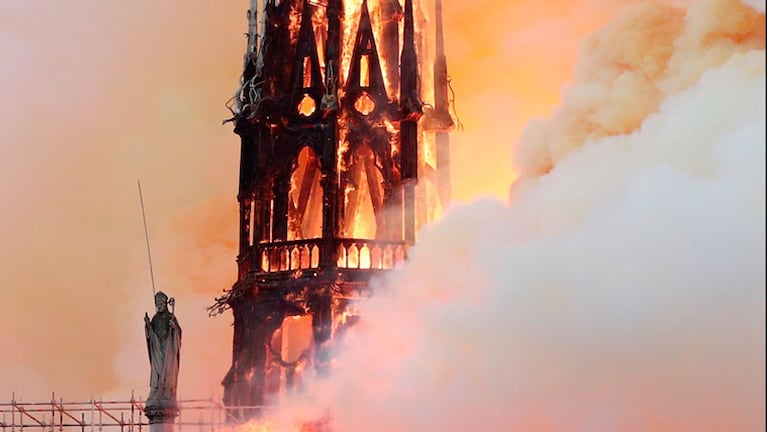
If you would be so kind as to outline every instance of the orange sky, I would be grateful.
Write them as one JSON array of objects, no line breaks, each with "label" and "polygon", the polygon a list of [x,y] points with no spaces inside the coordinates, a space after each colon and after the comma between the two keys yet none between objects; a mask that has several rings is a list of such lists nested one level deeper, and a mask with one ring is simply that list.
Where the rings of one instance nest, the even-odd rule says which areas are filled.
[{"label": "orange sky", "polygon": [[[9,397],[12,391],[34,394],[52,390],[81,396],[125,388],[124,376],[141,383],[143,366],[129,373],[122,367],[146,360],[140,336],[142,311],[152,309],[136,184],[138,177],[143,182],[159,288],[179,297],[182,325],[198,331],[185,331],[185,352],[208,352],[184,365],[218,371],[210,380],[215,387],[228,366],[229,317],[207,320],[203,308],[235,278],[236,192],[238,141],[230,126],[220,124],[229,114],[223,105],[235,89],[241,69],[247,1],[188,0],[182,6],[150,0],[108,2],[93,0],[45,1],[8,0],[0,8],[0,98],[0,200],[3,236],[0,246],[0,326],[6,334],[4,354],[0,361],[0,400]],[[483,194],[505,197],[511,180],[510,146],[530,119],[549,113],[572,75],[579,38],[604,23],[625,1],[592,0],[543,2],[487,0],[467,2],[447,0],[444,5],[449,69],[456,95],[456,110],[465,129],[452,134],[455,200],[464,201]]]},{"label": "orange sky", "polygon": [[492,194],[505,197],[512,175],[510,167],[510,144],[517,139],[524,125],[532,118],[547,115],[559,101],[563,85],[571,80],[580,38],[603,23],[620,2],[603,2],[604,8],[589,7],[582,2],[556,1],[552,2],[486,1],[466,2],[445,2],[449,70],[456,92],[456,110],[465,129],[453,135],[454,196],[459,200],[466,200],[479,194]]}]

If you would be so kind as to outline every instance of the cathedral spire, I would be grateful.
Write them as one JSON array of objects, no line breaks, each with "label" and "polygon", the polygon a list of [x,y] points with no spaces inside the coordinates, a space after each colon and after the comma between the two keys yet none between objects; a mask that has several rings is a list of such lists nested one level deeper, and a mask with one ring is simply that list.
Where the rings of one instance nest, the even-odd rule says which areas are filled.
[{"label": "cathedral spire", "polygon": [[413,8],[413,4],[412,0],[405,0],[405,11],[403,37],[403,45],[400,63],[401,70],[400,79],[400,107],[405,117],[411,117],[416,120],[421,116],[422,112],[420,100],[418,93],[418,65],[415,44],[415,29]]},{"label": "cathedral spire", "polygon": [[405,0],[405,11],[403,37],[403,45],[400,63],[400,110],[402,117],[400,125],[401,167],[400,174],[403,182],[404,202],[404,240],[409,244],[415,244],[416,218],[416,208],[415,188],[418,181],[419,153],[418,148],[418,120],[423,113],[418,91],[418,66],[415,45],[415,26],[412,0]]},{"label": "cathedral spire", "polygon": [[403,11],[399,0],[383,0],[379,2],[379,18],[382,27],[380,35],[381,47],[381,57],[386,60],[385,69],[389,93],[392,99],[397,98],[399,91],[399,62],[392,59],[397,59],[400,51],[399,30],[400,22],[403,15]]},{"label": "cathedral spire", "polygon": [[258,30],[258,0],[250,0],[250,7],[248,11],[248,19],[249,23],[248,30],[248,44],[246,52],[246,59],[257,54],[258,48],[258,41],[259,37]]},{"label": "cathedral spire", "polygon": [[303,6],[301,22],[295,55],[291,93],[291,106],[295,112],[294,118],[309,119],[319,114],[318,105],[323,95],[323,85],[319,59],[312,19],[314,8],[307,0]]},{"label": "cathedral spire", "polygon": [[405,0],[405,11],[403,37],[403,45],[400,63],[401,70],[400,77],[400,110],[403,117],[401,133],[402,169],[402,179],[417,179],[417,122],[423,113],[418,92],[418,67],[415,46],[415,32],[413,8],[412,0]]},{"label": "cathedral spire", "polygon": [[352,55],[348,81],[346,87],[347,97],[357,112],[365,116],[369,115],[373,118],[378,118],[388,104],[388,100],[372,25],[367,0],[363,0],[361,10],[358,29]]},{"label": "cathedral spire", "polygon": [[443,23],[442,0],[435,0],[436,30],[436,56],[434,65],[435,93],[435,109],[441,114],[448,112],[448,98],[447,94],[448,90],[447,65],[447,61],[445,53],[445,49]]},{"label": "cathedral spire", "polygon": [[[320,374],[329,373],[334,345],[357,318],[353,303],[372,294],[371,279],[401,265],[416,240],[416,215],[435,206],[432,169],[419,153],[430,144],[420,127],[424,107],[420,96],[432,93],[431,80],[418,80],[422,73],[432,74],[430,63],[425,70],[418,61],[416,44],[434,39],[418,32],[427,26],[414,18],[419,6],[412,0],[354,0],[357,13],[345,15],[345,0],[249,0],[247,62],[240,93],[242,110],[234,113],[235,131],[240,137],[239,238],[236,281],[210,308],[215,314],[230,309],[233,317],[232,364],[223,380],[224,402],[242,420],[263,415],[272,395],[292,389],[302,370],[311,365]],[[418,185],[421,170],[426,181]]]},{"label": "cathedral spire", "polygon": [[442,0],[435,0],[436,30],[436,56],[434,64],[434,98],[435,102],[432,126],[436,133],[437,190],[442,205],[446,206],[451,198],[450,149],[449,131],[453,128],[454,123],[450,114],[448,94],[449,87],[444,38]]}]

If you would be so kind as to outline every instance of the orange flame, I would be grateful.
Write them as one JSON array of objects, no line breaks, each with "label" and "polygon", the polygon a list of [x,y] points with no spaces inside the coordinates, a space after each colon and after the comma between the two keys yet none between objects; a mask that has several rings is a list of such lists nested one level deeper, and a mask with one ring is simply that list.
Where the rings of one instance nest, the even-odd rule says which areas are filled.
[{"label": "orange flame", "polygon": [[268,421],[263,421],[251,420],[235,428],[235,432],[280,432],[272,423]]},{"label": "orange flame", "polygon": [[234,432],[327,432],[328,430],[329,418],[324,418],[318,421],[306,422],[286,429],[275,425],[269,420],[260,421],[256,420],[251,420],[248,422],[238,426],[234,430]]}]

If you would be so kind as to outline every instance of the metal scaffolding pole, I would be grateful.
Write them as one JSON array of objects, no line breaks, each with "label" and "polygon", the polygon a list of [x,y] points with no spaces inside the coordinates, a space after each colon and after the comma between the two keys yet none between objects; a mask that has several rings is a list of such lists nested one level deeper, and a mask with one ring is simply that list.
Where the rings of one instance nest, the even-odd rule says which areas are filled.
[{"label": "metal scaffolding pole", "polygon": [[[13,393],[10,403],[0,403],[0,431],[5,432],[23,432],[27,431],[52,432],[70,430],[74,432],[114,432],[142,432],[143,428],[149,425],[148,420],[144,415],[144,404],[133,395],[127,400],[97,400],[93,398],[84,402],[66,402],[61,398],[57,401],[54,393],[48,402],[25,402],[17,400]],[[208,432],[216,430],[230,430],[239,424],[237,412],[244,410],[266,408],[259,406],[240,406],[228,407],[212,399],[191,399],[179,401],[179,408],[182,414],[175,425],[185,428],[185,432]]]}]

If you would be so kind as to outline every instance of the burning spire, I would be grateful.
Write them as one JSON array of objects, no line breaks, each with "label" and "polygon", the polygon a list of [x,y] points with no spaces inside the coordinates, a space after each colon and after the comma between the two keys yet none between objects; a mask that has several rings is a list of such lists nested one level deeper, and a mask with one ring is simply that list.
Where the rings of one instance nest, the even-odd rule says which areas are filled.
[{"label": "burning spire", "polygon": [[[211,309],[219,312],[231,308],[234,318],[233,365],[223,381],[227,406],[262,405],[268,396],[300,381],[299,370],[288,359],[301,352],[306,365],[325,373],[330,365],[329,346],[355,319],[352,301],[369,296],[368,280],[375,274],[392,269],[405,259],[408,247],[415,244],[417,207],[437,200],[415,201],[419,170],[424,164],[419,151],[424,139],[418,128],[422,109],[413,0],[405,0],[404,13],[397,0],[378,1],[372,15],[367,0],[346,4],[341,0],[328,0],[326,4],[298,0],[266,1],[264,33],[257,35],[255,13],[249,14],[249,31],[241,109],[235,117],[235,131],[241,138],[240,190],[240,246],[237,283]],[[260,408],[245,413],[246,417],[259,415]],[[399,32],[403,34],[401,58],[399,51]]]},{"label": "burning spire", "polygon": [[291,98],[291,106],[296,108],[297,117],[305,121],[311,120],[318,114],[317,103],[322,98],[324,91],[319,59],[312,19],[315,8],[307,1],[303,8],[293,70]]},{"label": "burning spire", "polygon": [[364,116],[380,117],[383,111],[388,105],[388,99],[372,25],[367,0],[363,0],[360,13],[359,24],[353,49],[349,73],[346,85],[347,105],[352,105],[358,113]]}]

